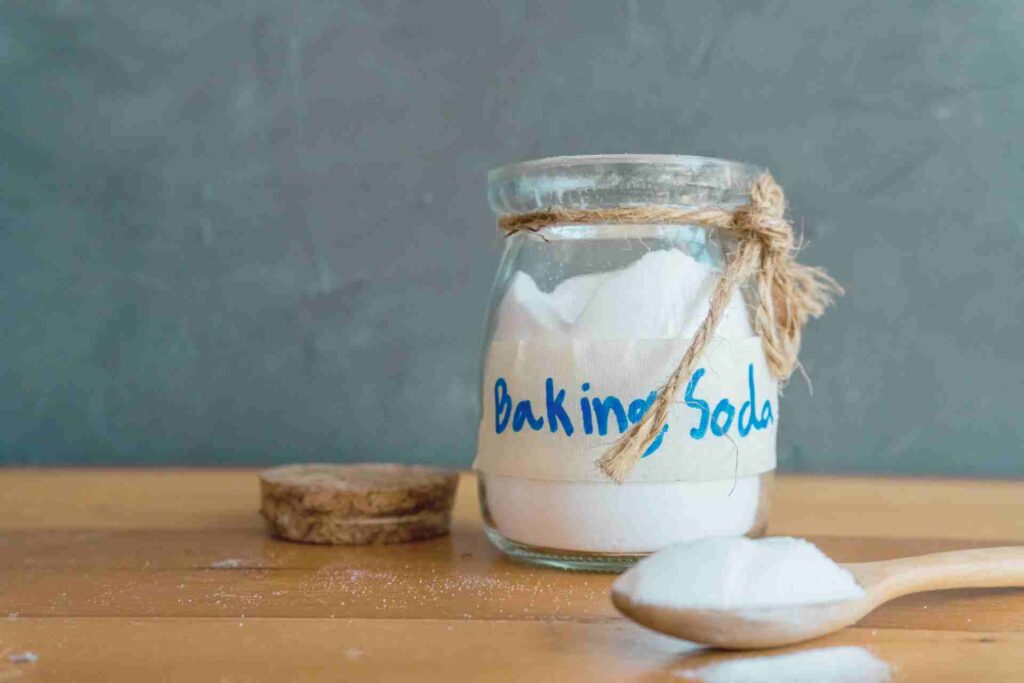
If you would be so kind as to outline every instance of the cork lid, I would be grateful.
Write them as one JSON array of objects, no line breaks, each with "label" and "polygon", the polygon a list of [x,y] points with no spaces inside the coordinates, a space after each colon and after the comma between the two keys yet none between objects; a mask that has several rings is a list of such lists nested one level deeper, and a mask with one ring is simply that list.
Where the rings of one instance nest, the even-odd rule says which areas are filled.
[{"label": "cork lid", "polygon": [[312,512],[329,513],[336,517],[382,517],[413,514],[429,510],[450,509],[459,473],[425,466],[381,463],[360,463],[356,464],[294,464],[268,469],[260,474],[261,492],[264,498],[288,499],[295,507]]}]

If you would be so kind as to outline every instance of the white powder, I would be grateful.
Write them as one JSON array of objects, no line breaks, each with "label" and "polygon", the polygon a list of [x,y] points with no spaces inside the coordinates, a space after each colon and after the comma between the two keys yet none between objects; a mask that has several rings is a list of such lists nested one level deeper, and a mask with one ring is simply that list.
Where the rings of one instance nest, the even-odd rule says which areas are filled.
[{"label": "white powder", "polygon": [[763,683],[767,681],[785,681],[789,683],[882,683],[891,680],[891,669],[887,664],[874,656],[868,649],[851,646],[843,646],[801,651],[782,655],[748,657],[720,662],[693,669],[687,669],[673,672],[673,678],[708,683]]},{"label": "white powder", "polygon": [[518,271],[513,277],[498,312],[495,325],[494,339],[521,339],[555,335],[560,336],[566,332],[567,325],[564,319],[554,307],[548,295],[542,292],[530,276]]},{"label": "white powder", "polygon": [[230,569],[241,568],[245,566],[245,560],[237,558],[230,558],[213,562],[210,566],[211,568],[220,569]]},{"label": "white powder", "polygon": [[29,652],[25,652],[17,653],[8,655],[8,661],[12,663],[33,663],[37,662],[39,658],[37,654],[33,652]]},{"label": "white powder", "polygon": [[525,544],[597,552],[644,553],[683,541],[710,536],[725,536],[746,533],[755,522],[760,489],[759,477],[744,477],[734,481],[636,483],[620,485],[589,482],[548,481],[485,475],[488,507],[496,526],[507,537]]},{"label": "white powder", "polygon": [[[708,313],[710,296],[718,278],[718,272],[678,250],[651,251],[623,270],[606,279],[598,286],[578,317],[570,323],[573,337],[589,339],[669,339],[692,336]],[[727,339],[735,339],[753,336],[743,299],[738,290],[733,296],[716,331],[716,336]]]},{"label": "white powder", "polygon": [[[614,484],[610,483],[546,481],[482,474],[493,523],[506,538],[530,545],[591,552],[646,553],[683,541],[710,536],[743,535],[755,526],[761,493],[760,475],[717,481]],[[562,282],[550,293],[543,292],[527,273],[516,272],[497,311],[493,339],[501,341],[545,338],[600,339],[667,339],[692,337],[708,312],[708,300],[720,273],[679,250],[651,251],[623,270],[575,277]],[[754,337],[743,296],[735,292],[716,331],[716,337],[732,340]]]},{"label": "white powder", "polygon": [[571,324],[577,319],[600,285],[610,278],[611,273],[600,273],[570,278],[557,285],[550,295],[551,302],[555,309],[562,317],[566,323]]},{"label": "white powder", "polygon": [[[718,272],[678,250],[651,251],[621,271],[578,276],[565,280],[550,293],[543,292],[529,275],[521,271],[515,273],[497,310],[494,335],[495,340],[520,340],[552,335],[567,334],[576,339],[668,339],[692,337],[707,314],[710,295],[718,278]],[[714,335],[723,339],[741,339],[754,336],[743,298],[737,290],[733,296]]]},{"label": "white powder", "polygon": [[631,600],[634,604],[687,609],[743,609],[776,606],[804,605],[853,599],[863,596],[863,591],[851,574],[827,557],[813,544],[803,539],[779,537],[754,540],[743,538],[709,538],[669,547],[643,560],[616,580],[613,589]]}]

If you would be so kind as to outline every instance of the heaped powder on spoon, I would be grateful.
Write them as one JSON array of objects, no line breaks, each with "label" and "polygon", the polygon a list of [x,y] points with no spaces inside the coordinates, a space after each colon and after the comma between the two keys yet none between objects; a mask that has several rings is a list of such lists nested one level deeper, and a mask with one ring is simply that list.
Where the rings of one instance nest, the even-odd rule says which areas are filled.
[{"label": "heaped powder on spoon", "polygon": [[854,599],[863,596],[863,590],[850,573],[823,554],[815,545],[803,539],[778,537],[755,540],[742,538],[711,538],[672,546],[645,559],[621,576],[614,584],[614,591],[629,598],[634,604],[681,609],[739,609],[813,604]]}]

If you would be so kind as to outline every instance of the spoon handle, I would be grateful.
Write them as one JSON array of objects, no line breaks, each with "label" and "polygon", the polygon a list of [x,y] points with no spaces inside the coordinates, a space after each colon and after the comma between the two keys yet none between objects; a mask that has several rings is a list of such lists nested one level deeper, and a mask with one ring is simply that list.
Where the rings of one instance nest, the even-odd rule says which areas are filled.
[{"label": "spoon handle", "polygon": [[872,583],[872,589],[882,593],[886,600],[910,593],[933,590],[960,588],[1024,586],[1024,546],[983,548],[944,552],[879,562],[855,564],[850,567],[866,587]]}]

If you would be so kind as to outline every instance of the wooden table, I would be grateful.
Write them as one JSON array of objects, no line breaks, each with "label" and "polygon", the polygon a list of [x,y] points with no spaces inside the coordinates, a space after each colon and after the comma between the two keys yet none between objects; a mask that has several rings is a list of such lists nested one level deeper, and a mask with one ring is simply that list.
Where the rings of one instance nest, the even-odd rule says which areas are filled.
[{"label": "wooden table", "polygon": [[[0,680],[190,681],[309,680],[525,680],[529,681],[674,680],[712,663],[840,646],[860,646],[891,666],[894,679],[935,681],[1024,680],[1024,590],[975,590],[925,594],[903,598],[876,611],[855,628],[800,647],[754,654],[716,653],[651,633],[620,618],[608,602],[610,576],[533,568],[509,562],[488,544],[481,531],[474,477],[466,475],[461,482],[451,537],[414,544],[373,548],[304,546],[268,539],[258,516],[256,475],[253,470],[0,470]],[[780,478],[771,533],[809,536],[837,560],[871,560],[939,550],[1014,543],[1024,541],[1024,483],[789,476]]]}]

